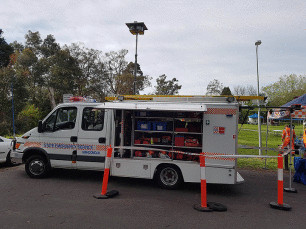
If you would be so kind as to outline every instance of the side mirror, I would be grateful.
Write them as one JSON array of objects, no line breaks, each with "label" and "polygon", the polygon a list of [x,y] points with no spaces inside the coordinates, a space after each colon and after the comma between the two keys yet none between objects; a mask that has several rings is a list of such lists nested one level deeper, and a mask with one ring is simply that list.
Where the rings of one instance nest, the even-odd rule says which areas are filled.
[{"label": "side mirror", "polygon": [[42,133],[43,131],[43,124],[41,119],[38,123],[38,133]]}]

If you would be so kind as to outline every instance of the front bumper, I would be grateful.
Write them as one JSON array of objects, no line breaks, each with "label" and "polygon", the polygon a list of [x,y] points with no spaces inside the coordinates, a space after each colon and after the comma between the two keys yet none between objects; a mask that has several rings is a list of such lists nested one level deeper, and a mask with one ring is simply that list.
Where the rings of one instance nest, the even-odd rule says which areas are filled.
[{"label": "front bumper", "polygon": [[11,154],[10,153],[12,163],[19,164],[23,163],[22,162],[23,153],[14,151],[12,151]]}]

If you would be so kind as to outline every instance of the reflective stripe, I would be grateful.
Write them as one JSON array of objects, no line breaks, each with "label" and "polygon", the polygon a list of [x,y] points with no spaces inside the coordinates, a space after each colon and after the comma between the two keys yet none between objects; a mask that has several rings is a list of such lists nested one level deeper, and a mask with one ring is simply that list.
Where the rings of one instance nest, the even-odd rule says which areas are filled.
[{"label": "reflective stripe", "polygon": [[112,148],[110,148],[112,147],[108,148],[107,153],[107,155],[105,163],[105,168],[109,168],[108,169],[110,168],[111,160],[112,152]]},{"label": "reflective stripe", "polygon": [[203,153],[201,153],[200,160],[200,164],[201,180],[201,207],[206,208],[207,206],[207,198],[206,181],[206,177],[205,158],[205,154]]},{"label": "reflective stripe", "polygon": [[206,179],[205,168],[205,158],[204,153],[201,153],[200,160],[200,168],[201,172],[200,170],[201,174],[201,180],[205,180]]},{"label": "reflective stripe", "polygon": [[278,169],[278,181],[283,181],[283,169]]},{"label": "reflective stripe", "polygon": [[283,158],[281,154],[279,154],[278,157],[278,203],[279,205],[283,205]]},{"label": "reflective stripe", "polygon": [[106,157],[105,165],[105,169],[109,169],[110,167],[111,162],[110,158]]},{"label": "reflective stripe", "polygon": [[201,167],[201,180],[206,180],[206,176],[205,167]]}]

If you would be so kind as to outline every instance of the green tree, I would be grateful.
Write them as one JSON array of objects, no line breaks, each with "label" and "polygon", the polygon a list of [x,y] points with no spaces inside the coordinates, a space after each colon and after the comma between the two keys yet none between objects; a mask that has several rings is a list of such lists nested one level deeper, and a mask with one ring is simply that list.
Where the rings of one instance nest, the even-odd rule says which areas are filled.
[{"label": "green tree", "polygon": [[104,99],[107,86],[105,80],[107,72],[105,63],[103,62],[103,58],[102,51],[87,48],[81,43],[74,43],[69,46],[67,46],[70,52],[71,56],[77,60],[78,66],[80,70],[80,74],[75,78],[75,82],[77,87],[76,93],[82,96],[89,95],[102,101]]},{"label": "green tree", "polygon": [[[131,62],[128,64],[125,58],[127,51],[123,49],[117,52],[113,51],[105,54],[105,57],[103,62],[104,70],[104,77],[107,87],[107,92],[114,95],[123,94],[129,94],[129,95],[133,94],[134,73],[134,69],[135,65]],[[136,94],[139,94],[141,90],[151,85],[150,81],[151,77],[144,75],[139,64],[137,64],[136,83]]]},{"label": "green tree", "polygon": [[42,40],[39,32],[32,32],[30,29],[27,34],[25,36],[26,41],[25,42],[25,46],[26,48],[30,48],[35,54],[36,55],[40,54],[41,45],[43,41]]},{"label": "green tree", "polygon": [[229,87],[224,87],[221,93],[221,95],[232,95],[231,91]]},{"label": "green tree", "polygon": [[0,68],[5,67],[9,64],[10,60],[10,55],[13,53],[14,49],[9,45],[7,43],[3,37],[2,36],[3,32],[0,28]]},{"label": "green tree", "polygon": [[25,36],[26,40],[24,45],[20,44],[17,42],[12,42],[15,50],[15,55],[17,56],[17,60],[13,67],[17,76],[22,76],[26,78],[25,88],[29,95],[28,99],[29,103],[37,105],[38,102],[43,98],[41,97],[42,93],[43,76],[43,72],[46,66],[40,62],[42,55],[40,51],[40,47],[43,41],[41,40],[39,32],[34,32],[29,31]]},{"label": "green tree", "polygon": [[[116,79],[116,82],[117,94],[121,94],[132,95],[134,92],[134,82],[135,78],[134,74],[135,64],[136,63],[130,62],[123,71],[122,74],[118,75]],[[140,94],[140,91],[144,90],[147,87],[151,86],[151,77],[144,75],[139,64],[137,63],[136,81],[135,84],[135,94]]]},{"label": "green tree", "polygon": [[6,135],[12,133],[12,125],[11,118],[12,116],[10,90],[10,83],[13,75],[13,71],[11,69],[7,68],[0,68],[0,108],[1,106],[0,113],[0,135]]},{"label": "green tree", "polygon": [[[15,116],[19,118],[16,123],[16,129],[22,131],[33,127],[36,123],[38,116],[43,117],[58,103],[62,101],[62,95],[67,93],[81,95],[88,95],[102,101],[106,95],[129,94],[133,94],[134,74],[134,63],[126,61],[127,50],[112,51],[104,54],[98,50],[86,48],[81,44],[73,44],[69,46],[60,46],[53,35],[48,35],[43,39],[38,31],[36,32],[28,31],[25,35],[25,43],[20,43],[15,41],[8,46],[4,39],[1,36],[1,41],[10,51],[1,56],[3,65],[0,66],[0,134],[6,134],[11,133],[12,126],[11,101],[11,85],[14,86],[13,90],[15,105]],[[138,63],[136,78],[136,94],[138,94],[147,87],[151,85],[151,77],[144,75]],[[38,115],[33,118],[32,111]],[[30,125],[25,124],[28,120]],[[7,50],[2,48],[0,51]],[[35,109],[39,108],[39,112]]]},{"label": "green tree", "polygon": [[278,81],[274,83],[262,88],[262,90],[268,98],[268,105],[273,106],[280,106],[290,101],[296,97],[299,96],[303,95],[306,91],[306,76],[298,76],[294,74],[290,74],[292,75],[285,75],[280,77]]},{"label": "green tree", "polygon": [[210,81],[207,87],[207,90],[206,95],[220,95],[223,89],[223,85],[219,80],[215,79],[212,81]]},{"label": "green tree", "polygon": [[12,42],[14,43],[10,43],[10,46],[13,48],[14,52],[18,52],[19,53],[23,51],[24,47],[24,45],[23,44],[16,41]]},{"label": "green tree", "polygon": [[0,135],[7,134],[11,134],[12,132],[12,93],[13,88],[14,102],[14,108],[15,114],[18,114],[22,109],[26,101],[28,94],[25,87],[26,83],[26,78],[23,76],[16,75],[11,63],[8,67],[0,68],[0,108],[1,106],[0,113]]},{"label": "green tree", "polygon": [[171,80],[166,80],[167,76],[164,74],[160,76],[156,79],[157,86],[156,84],[155,89],[155,94],[158,95],[174,95],[178,94],[178,93],[182,86],[178,84],[178,80],[175,78],[174,78]]},{"label": "green tree", "polygon": [[55,107],[56,104],[62,101],[62,94],[68,94],[73,93],[77,87],[75,83],[75,79],[79,77],[80,71],[76,59],[71,56],[68,49],[64,49],[57,52],[50,60],[51,65],[49,67],[48,71],[45,76],[46,76],[44,80],[45,84],[49,91],[50,101],[55,102],[52,106]]},{"label": "green tree", "polygon": [[[47,94],[50,102],[50,107],[55,107],[57,103],[62,100],[62,94],[75,92],[76,86],[76,78],[80,76],[80,71],[77,60],[71,56],[68,48],[61,48],[59,44],[56,41],[53,35],[48,35],[43,41],[41,38],[39,32],[34,32],[30,31],[25,36],[26,40],[25,44],[25,48],[22,53],[22,54],[18,60],[18,64],[23,68],[22,74],[28,75],[29,80],[28,89],[31,93],[31,104],[38,104],[37,98],[39,98],[36,94]],[[23,60],[28,60],[33,62],[26,62]]]},{"label": "green tree", "polygon": [[104,61],[107,74],[105,76],[105,81],[107,85],[107,89],[108,94],[112,94],[114,95],[118,94],[117,87],[117,77],[122,74],[127,65],[127,62],[125,58],[128,52],[127,50],[123,49],[116,52],[112,51],[107,53],[105,53],[105,59]]}]

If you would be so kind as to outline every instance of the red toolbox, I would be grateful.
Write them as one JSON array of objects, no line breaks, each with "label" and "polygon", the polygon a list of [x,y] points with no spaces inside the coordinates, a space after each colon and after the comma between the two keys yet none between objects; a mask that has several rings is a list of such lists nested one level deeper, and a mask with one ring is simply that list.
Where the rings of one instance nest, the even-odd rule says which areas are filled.
[{"label": "red toolbox", "polygon": [[194,138],[186,138],[185,141],[185,146],[190,147],[196,147],[200,146],[198,139]]},{"label": "red toolbox", "polygon": [[184,136],[175,136],[175,146],[184,146],[184,141],[185,143],[184,139],[185,140]]},{"label": "red toolbox", "polygon": [[146,155],[146,153],[141,151],[135,151],[135,157],[145,157]]},{"label": "red toolbox", "polygon": [[136,139],[134,142],[134,144],[141,144],[141,140],[140,139]]},{"label": "red toolbox", "polygon": [[188,132],[188,128],[175,128],[175,132]]}]

